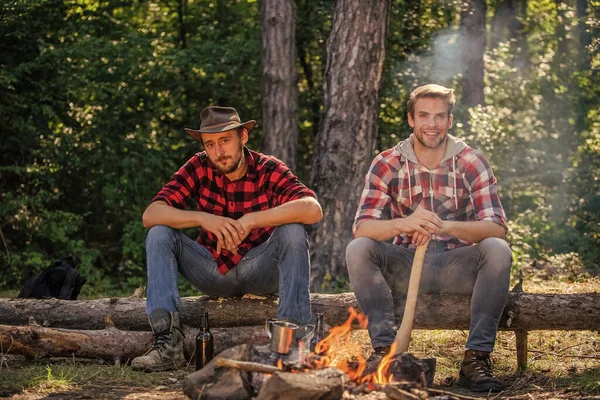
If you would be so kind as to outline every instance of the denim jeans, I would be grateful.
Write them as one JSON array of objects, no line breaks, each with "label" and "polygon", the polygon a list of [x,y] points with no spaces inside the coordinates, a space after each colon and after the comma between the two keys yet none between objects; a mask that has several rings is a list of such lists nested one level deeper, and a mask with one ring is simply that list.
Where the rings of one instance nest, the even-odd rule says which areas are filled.
[{"label": "denim jeans", "polygon": [[[444,251],[441,242],[431,241],[425,256],[419,289],[419,293],[438,293],[471,295],[471,316],[469,336],[466,345],[468,349],[491,352],[494,347],[498,326],[508,295],[510,272],[512,257],[510,249],[506,241],[496,238],[488,238],[475,245]],[[368,317],[368,329],[373,347],[388,346],[394,342],[396,332],[395,317],[402,316],[404,310],[395,310],[394,299],[398,303],[406,297],[411,269],[415,251],[402,246],[377,241],[367,238],[356,238],[346,248],[346,259],[351,283],[361,309]]]},{"label": "denim jeans", "polygon": [[152,227],[147,234],[146,245],[148,283],[146,312],[149,316],[153,310],[161,308],[170,311],[179,311],[181,300],[179,294],[177,280],[179,273],[197,289],[210,296],[231,297],[247,294],[265,295],[280,293],[277,318],[292,318],[303,324],[310,322],[310,308],[309,285],[310,269],[308,237],[303,224],[288,224],[277,227],[267,241],[249,251],[242,259],[237,266],[224,275],[217,270],[216,263],[208,250],[178,230],[162,225]]}]

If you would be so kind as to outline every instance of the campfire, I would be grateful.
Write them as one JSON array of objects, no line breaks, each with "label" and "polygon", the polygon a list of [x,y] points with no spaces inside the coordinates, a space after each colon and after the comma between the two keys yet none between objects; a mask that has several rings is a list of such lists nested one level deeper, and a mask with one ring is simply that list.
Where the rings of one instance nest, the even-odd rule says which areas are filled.
[{"label": "campfire", "polygon": [[331,367],[337,368],[346,374],[350,380],[359,384],[366,383],[371,383],[386,384],[396,380],[393,373],[389,369],[395,350],[393,346],[391,350],[381,361],[377,367],[376,371],[364,374],[368,364],[362,354],[362,350],[359,344],[351,340],[352,325],[357,321],[361,329],[366,329],[367,325],[367,318],[363,313],[358,314],[354,308],[349,308],[350,315],[344,324],[332,328],[328,336],[316,344],[314,353],[309,353],[306,359],[306,363],[313,369],[323,369]]},{"label": "campfire", "polygon": [[[303,393],[290,397],[286,394],[285,398],[312,398],[306,391],[316,394],[314,398],[341,398],[343,392],[348,390],[353,393],[366,393],[376,390],[388,391],[419,390],[426,394],[425,388],[432,382],[435,363],[430,360],[420,360],[409,353],[395,354],[394,348],[377,364],[368,366],[360,344],[352,338],[351,332],[356,324],[362,329],[367,329],[367,316],[356,312],[355,308],[349,308],[349,317],[342,325],[331,328],[328,335],[316,344],[314,352],[304,353],[302,343],[287,354],[281,354],[271,351],[268,346],[257,346],[243,345],[227,350],[219,355],[212,363],[188,377],[183,388],[189,396],[195,399],[227,398],[223,392],[217,391],[220,384],[230,392],[233,381],[240,382],[248,391],[248,397],[258,394],[258,398],[283,398],[281,393]],[[213,390],[214,394],[210,395],[207,391]],[[245,398],[233,396],[229,398]]]}]

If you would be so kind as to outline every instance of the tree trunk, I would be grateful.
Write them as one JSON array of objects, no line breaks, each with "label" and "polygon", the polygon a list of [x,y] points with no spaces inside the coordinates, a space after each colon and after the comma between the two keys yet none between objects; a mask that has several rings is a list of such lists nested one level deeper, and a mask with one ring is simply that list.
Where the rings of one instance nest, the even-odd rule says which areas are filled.
[{"label": "tree trunk", "polygon": [[507,24],[507,15],[511,13],[512,0],[507,0],[502,2],[498,2],[491,19],[491,27],[489,36],[490,44],[490,48],[496,48],[504,39],[505,32]]},{"label": "tree trunk", "polygon": [[590,29],[587,24],[588,14],[588,0],[577,0],[576,11],[578,22],[579,39],[581,51],[581,56],[589,63],[590,53],[587,48],[591,43],[591,37],[589,29]]},{"label": "tree trunk", "polygon": [[556,56],[555,56],[557,60],[568,60],[569,45],[569,41],[568,32],[566,27],[569,23],[568,11],[568,7],[564,0],[555,0],[556,5],[557,9],[556,32],[557,46]]},{"label": "tree trunk", "polygon": [[296,167],[296,158],[299,129],[297,121],[297,110],[298,106],[297,83],[294,4],[292,0],[279,1],[275,0],[261,0],[262,58],[262,76],[261,80],[262,102],[262,123],[264,134],[263,151],[279,158],[287,164],[293,171]]},{"label": "tree trunk", "polygon": [[[586,74],[594,70],[591,65],[591,52],[589,46],[592,44],[590,32],[591,27],[587,25],[588,19],[588,0],[577,0],[576,9],[579,45],[579,70]],[[577,97],[578,99],[578,106],[576,110],[576,121],[575,128],[576,132],[583,132],[586,128],[586,121],[589,111],[592,106],[590,101],[586,97],[582,95]]]},{"label": "tree trunk", "polygon": [[[45,327],[56,327],[76,329],[105,329],[105,316],[110,315],[116,327],[123,330],[150,330],[145,312],[145,299],[123,298],[124,299],[70,300],[0,299],[0,322],[9,325],[28,325],[30,316],[39,324]],[[564,294],[535,294],[510,292],[500,325],[502,329],[516,330],[600,330],[600,293]],[[276,317],[277,297],[262,299],[227,299],[219,301],[205,297],[182,298],[180,317],[183,325],[199,328],[201,310],[205,309],[209,312],[211,327],[255,326],[264,324],[266,317]],[[414,327],[418,329],[468,329],[470,318],[470,296],[418,294]],[[324,321],[329,327],[343,324],[348,317],[348,307],[359,308],[353,293],[336,294],[312,294],[311,298],[314,309],[324,313]],[[401,321],[403,304],[396,304],[397,322]]]},{"label": "tree trunk", "polygon": [[180,37],[181,49],[186,49],[186,34],[187,36],[185,25],[186,0],[178,0],[178,8],[177,8],[179,27],[179,35]]},{"label": "tree trunk", "polygon": [[521,70],[529,66],[529,48],[526,34],[524,31],[524,24],[523,22],[527,17],[528,0],[515,0],[517,5],[516,10],[516,15],[512,25],[511,25],[509,33],[515,40],[517,53],[513,62],[513,66],[520,70]]},{"label": "tree trunk", "polygon": [[463,87],[462,102],[466,107],[471,107],[477,105],[484,104],[484,59],[483,59],[486,43],[486,0],[466,0],[461,15],[461,21],[460,25],[463,36],[462,45],[462,54],[465,64],[462,87]]},{"label": "tree trunk", "polygon": [[347,278],[345,263],[345,248],[352,238],[351,227],[364,183],[364,176],[373,157],[378,128],[378,115],[380,107],[380,93],[385,55],[385,41],[389,20],[391,1],[337,0],[334,5],[332,30],[327,42],[327,58],[324,81],[324,116],[315,142],[310,179],[310,186],[317,191],[325,218],[311,232],[313,255],[312,288],[317,291],[327,280],[342,281]]},{"label": "tree trunk", "polygon": [[[34,325],[26,326],[0,325],[0,346],[5,354],[18,354],[33,357],[63,357],[96,358],[112,361],[117,359],[124,361],[142,355],[148,351],[154,340],[152,332],[124,331],[113,328],[97,330],[78,330],[55,328],[50,328]],[[226,349],[240,344],[249,343],[256,345],[263,345],[269,343],[263,326],[230,328],[211,329],[214,339],[214,347],[215,355]],[[186,359],[193,360],[195,356],[195,338],[199,329],[191,328],[184,328],[184,352]]]}]

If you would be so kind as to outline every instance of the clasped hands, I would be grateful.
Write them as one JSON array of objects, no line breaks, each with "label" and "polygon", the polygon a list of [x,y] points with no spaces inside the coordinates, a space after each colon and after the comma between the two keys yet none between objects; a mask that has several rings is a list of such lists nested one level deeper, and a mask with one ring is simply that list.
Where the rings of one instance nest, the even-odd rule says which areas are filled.
[{"label": "clasped hands", "polygon": [[437,214],[419,207],[409,216],[402,219],[403,227],[402,231],[412,237],[412,242],[418,246],[422,245],[428,242],[433,234],[440,234],[444,233],[444,222]]},{"label": "clasped hands", "polygon": [[206,219],[203,225],[203,229],[214,234],[217,238],[217,254],[221,253],[222,249],[225,249],[237,255],[239,245],[243,242],[250,232],[252,228],[250,223],[251,219],[248,213],[237,220],[231,218],[215,215],[207,214]]}]

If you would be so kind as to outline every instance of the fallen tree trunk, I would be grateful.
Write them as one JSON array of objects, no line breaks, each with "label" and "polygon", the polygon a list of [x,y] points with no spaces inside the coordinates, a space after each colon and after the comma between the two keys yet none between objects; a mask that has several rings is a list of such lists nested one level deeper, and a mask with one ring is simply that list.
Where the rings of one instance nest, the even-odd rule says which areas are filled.
[{"label": "fallen tree trunk", "polygon": [[[145,312],[145,300],[137,298],[115,298],[113,299],[81,300],[74,301],[50,299],[39,300],[31,299],[0,299],[0,322],[10,325],[27,325],[31,316],[42,326],[78,329],[104,329],[104,320],[107,315],[111,316],[116,328],[133,331],[150,329]],[[510,292],[499,329],[528,331],[535,330],[600,330],[600,293],[558,294],[533,294],[521,292]],[[182,298],[181,317],[183,325],[199,327],[201,313],[203,309],[209,312],[211,327],[254,326],[263,324],[266,317],[276,317],[278,297],[217,299],[202,296]],[[417,301],[416,317],[414,325],[415,329],[468,329],[470,318],[470,297],[451,295],[428,295],[420,294]],[[353,293],[336,294],[311,294],[313,307],[324,312],[324,319],[327,325],[334,326],[342,324],[348,317],[348,307],[359,308]],[[401,312],[397,312],[398,321],[401,317]],[[404,309],[402,303],[396,308]]]},{"label": "fallen tree trunk", "polygon": [[[18,354],[36,358],[41,357],[63,357],[94,358],[112,361],[119,359],[124,362],[143,354],[152,346],[154,338],[152,332],[132,331],[124,331],[113,328],[97,330],[77,330],[41,327],[36,325],[23,326],[5,325],[0,325],[0,348],[4,354]],[[268,342],[264,326],[211,329],[214,337],[215,355],[226,349],[242,344],[249,343],[255,345],[265,344]],[[184,354],[188,360],[194,360],[195,340],[198,329],[192,328],[184,328]]]}]

